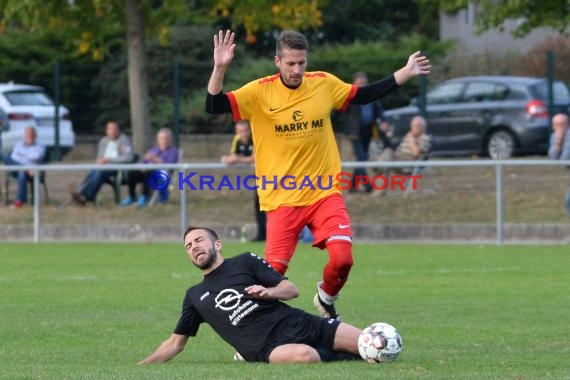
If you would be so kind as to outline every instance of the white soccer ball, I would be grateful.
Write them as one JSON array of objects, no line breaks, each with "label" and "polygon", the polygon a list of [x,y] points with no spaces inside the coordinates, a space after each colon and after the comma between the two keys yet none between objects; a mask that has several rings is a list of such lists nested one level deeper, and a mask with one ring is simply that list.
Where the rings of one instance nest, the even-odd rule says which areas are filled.
[{"label": "white soccer ball", "polygon": [[396,328],[389,324],[381,322],[377,322],[370,325],[363,330],[359,336],[358,341],[358,346],[359,352],[362,358],[370,363],[388,362],[396,359],[399,355],[402,349],[402,339]]}]

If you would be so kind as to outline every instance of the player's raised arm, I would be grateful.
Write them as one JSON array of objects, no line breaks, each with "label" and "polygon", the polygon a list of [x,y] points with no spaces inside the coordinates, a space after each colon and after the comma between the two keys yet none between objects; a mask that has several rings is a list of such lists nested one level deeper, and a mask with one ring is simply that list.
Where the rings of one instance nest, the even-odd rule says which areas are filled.
[{"label": "player's raised arm", "polygon": [[184,335],[172,334],[170,338],[166,340],[150,355],[146,358],[142,360],[138,363],[139,365],[157,363],[167,362],[181,352],[184,348],[188,340],[188,337]]},{"label": "player's raised arm", "polygon": [[234,40],[235,38],[235,33],[228,30],[225,33],[220,30],[217,35],[214,35],[214,66],[212,74],[208,84],[208,93],[212,95],[216,95],[222,92],[224,76],[233,58],[235,46]]},{"label": "player's raised arm", "polygon": [[355,95],[350,102],[352,104],[363,105],[379,99],[405,83],[410,79],[416,76],[429,74],[431,69],[430,61],[418,51],[412,54],[408,59],[407,64],[395,72],[395,73],[375,82],[359,87]]},{"label": "player's raised arm", "polygon": [[234,40],[236,35],[228,29],[226,32],[220,31],[214,37],[214,67],[208,85],[205,106],[206,113],[216,114],[231,113],[231,107],[227,96],[222,92],[223,88],[223,81],[227,70],[233,58],[235,46]]},{"label": "player's raised arm", "polygon": [[410,79],[418,75],[426,75],[430,73],[431,66],[428,58],[423,55],[422,56],[420,50],[410,55],[406,65],[394,73],[395,80],[398,85],[402,85]]}]

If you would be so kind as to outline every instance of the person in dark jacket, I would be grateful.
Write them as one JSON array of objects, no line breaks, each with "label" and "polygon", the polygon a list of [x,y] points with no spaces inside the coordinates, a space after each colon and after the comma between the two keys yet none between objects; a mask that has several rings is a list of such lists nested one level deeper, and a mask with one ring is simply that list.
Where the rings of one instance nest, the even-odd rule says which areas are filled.
[{"label": "person in dark jacket", "polygon": [[[379,99],[367,104],[350,104],[346,111],[348,120],[346,132],[351,142],[356,161],[363,162],[368,161],[369,157],[369,148],[373,134],[373,129],[377,129],[383,119],[383,109]],[[353,77],[353,85],[360,87],[368,84],[368,78],[366,73],[360,71],[355,73]],[[349,191],[354,192],[361,190],[356,187],[356,176],[367,176],[366,168],[359,167],[354,169],[352,179],[352,185]],[[365,189],[368,192],[372,190],[371,184],[367,183]]]}]

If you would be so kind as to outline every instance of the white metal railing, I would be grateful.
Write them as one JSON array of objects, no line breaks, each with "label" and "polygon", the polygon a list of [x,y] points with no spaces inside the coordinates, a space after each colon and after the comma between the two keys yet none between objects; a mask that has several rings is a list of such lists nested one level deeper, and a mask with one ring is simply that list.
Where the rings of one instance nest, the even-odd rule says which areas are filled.
[{"label": "white metal railing", "polygon": [[[422,167],[495,167],[496,187],[496,241],[499,245],[504,243],[504,220],[503,167],[508,166],[565,166],[570,167],[570,160],[565,161],[544,159],[511,159],[509,160],[444,160],[410,161],[382,162],[375,161],[361,162],[351,161],[342,163],[342,167],[347,169],[360,167],[365,168],[377,168]],[[12,166],[0,165],[0,172],[30,170],[34,172],[33,217],[34,242],[40,242],[40,193],[39,172],[50,172],[92,170],[176,170],[180,172],[185,172],[195,170],[214,170],[229,169],[227,165],[220,163],[177,163],[175,164],[108,164],[104,165],[94,164],[57,164]],[[182,185],[180,199],[180,224],[182,234],[188,224],[187,213],[186,187]]]}]

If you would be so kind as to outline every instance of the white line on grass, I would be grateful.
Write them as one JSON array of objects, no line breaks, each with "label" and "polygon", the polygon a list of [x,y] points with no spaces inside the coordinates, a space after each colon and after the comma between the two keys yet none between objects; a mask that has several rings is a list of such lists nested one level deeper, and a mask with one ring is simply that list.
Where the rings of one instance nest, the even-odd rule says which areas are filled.
[{"label": "white line on grass", "polygon": [[510,268],[489,268],[485,269],[477,268],[443,268],[435,270],[378,270],[377,273],[378,274],[386,275],[384,274],[397,275],[424,274],[438,274],[461,273],[488,273],[509,272],[518,271],[523,268],[517,267],[512,267]]},{"label": "white line on grass", "polygon": [[90,281],[96,280],[100,279],[96,276],[88,275],[84,276],[80,275],[74,275],[72,276],[55,277],[57,281]]}]

